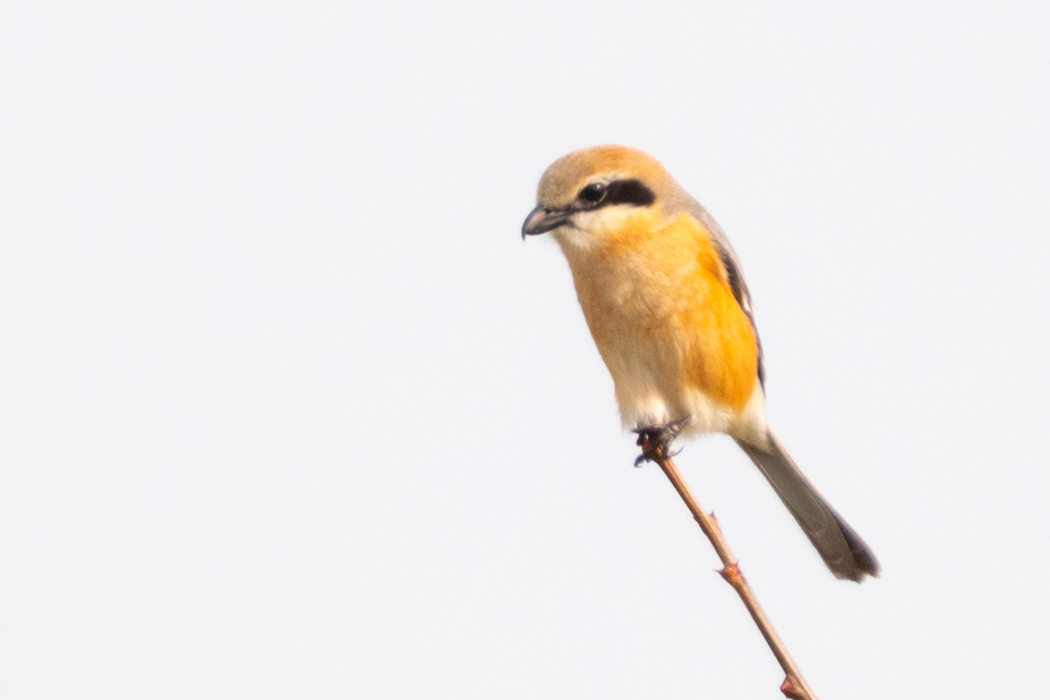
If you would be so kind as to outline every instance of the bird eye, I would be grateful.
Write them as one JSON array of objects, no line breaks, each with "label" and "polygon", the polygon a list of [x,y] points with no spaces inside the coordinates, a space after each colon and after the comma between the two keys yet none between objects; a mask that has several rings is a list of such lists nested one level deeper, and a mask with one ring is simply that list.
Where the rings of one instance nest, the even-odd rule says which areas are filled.
[{"label": "bird eye", "polygon": [[607,189],[605,185],[601,183],[591,183],[582,189],[578,194],[578,198],[583,201],[591,204],[595,204],[603,200],[606,195]]}]

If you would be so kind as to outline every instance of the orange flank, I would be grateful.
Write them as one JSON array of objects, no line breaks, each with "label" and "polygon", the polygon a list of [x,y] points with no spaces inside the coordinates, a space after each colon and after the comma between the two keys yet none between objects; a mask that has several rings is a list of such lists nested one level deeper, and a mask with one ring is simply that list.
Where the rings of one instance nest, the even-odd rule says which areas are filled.
[{"label": "orange flank", "polygon": [[[689,379],[709,397],[738,411],[742,409],[751,397],[758,379],[758,352],[755,332],[751,323],[732,294],[722,262],[711,241],[710,235],[704,230],[703,235],[695,236],[700,242],[700,272],[694,276],[698,293],[689,296],[697,301],[679,311],[675,318],[680,333],[695,340],[686,348],[684,364]],[[691,228],[696,226],[690,219]]]}]

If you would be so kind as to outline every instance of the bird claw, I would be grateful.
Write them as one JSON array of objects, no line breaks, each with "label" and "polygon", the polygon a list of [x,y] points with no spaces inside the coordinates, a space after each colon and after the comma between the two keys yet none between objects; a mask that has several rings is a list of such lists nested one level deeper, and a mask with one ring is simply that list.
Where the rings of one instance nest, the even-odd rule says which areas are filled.
[{"label": "bird claw", "polygon": [[689,415],[684,418],[661,425],[647,426],[633,430],[639,436],[636,444],[642,448],[642,453],[635,459],[634,466],[639,467],[645,462],[670,458],[678,455],[681,451],[668,452],[669,445],[681,432],[690,421]]}]

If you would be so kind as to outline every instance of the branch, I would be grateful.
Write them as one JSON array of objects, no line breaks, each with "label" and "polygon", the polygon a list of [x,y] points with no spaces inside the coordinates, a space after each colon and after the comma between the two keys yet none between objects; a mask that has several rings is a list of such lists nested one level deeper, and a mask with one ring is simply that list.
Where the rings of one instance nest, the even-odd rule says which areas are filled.
[{"label": "branch", "polygon": [[786,675],[780,690],[790,700],[817,700],[816,696],[806,683],[799,670],[762,608],[740,569],[738,562],[729,547],[714,516],[701,508],[681,476],[666,449],[666,444],[658,444],[656,440],[651,442],[643,436],[643,455],[658,464],[671,482],[689,509],[703,532],[708,537],[724,566],[719,572],[738,594]]}]

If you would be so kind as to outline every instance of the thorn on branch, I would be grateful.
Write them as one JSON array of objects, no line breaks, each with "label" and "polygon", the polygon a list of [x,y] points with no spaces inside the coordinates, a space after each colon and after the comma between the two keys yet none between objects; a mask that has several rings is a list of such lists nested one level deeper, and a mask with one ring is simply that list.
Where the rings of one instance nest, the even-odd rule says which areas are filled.
[{"label": "thorn on branch", "polygon": [[722,569],[718,571],[726,581],[735,588],[738,588],[744,581],[742,573],[736,561],[727,565]]},{"label": "thorn on branch", "polygon": [[791,676],[786,676],[784,682],[781,684],[780,689],[785,696],[791,700],[809,700],[810,696],[799,688]]}]

